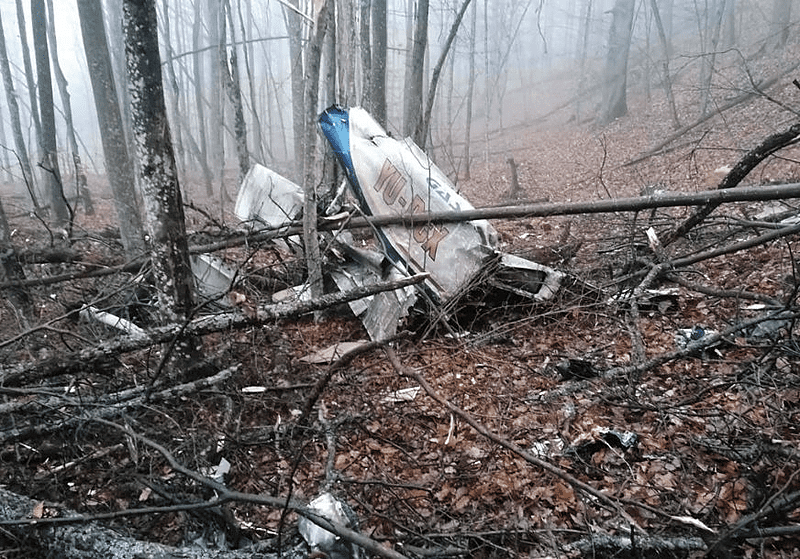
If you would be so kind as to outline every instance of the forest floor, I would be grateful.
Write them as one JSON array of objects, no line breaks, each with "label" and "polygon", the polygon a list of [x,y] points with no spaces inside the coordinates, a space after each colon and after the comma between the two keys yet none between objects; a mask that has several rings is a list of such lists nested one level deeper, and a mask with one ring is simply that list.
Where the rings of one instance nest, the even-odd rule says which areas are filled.
[{"label": "forest floor", "polygon": [[[214,512],[169,510],[178,503],[210,498],[208,490],[182,475],[159,452],[124,429],[161,444],[184,466],[203,473],[225,460],[231,465],[224,484],[236,491],[310,501],[324,488],[346,501],[357,515],[362,533],[408,556],[519,557],[701,557],[718,541],[717,557],[799,557],[800,548],[800,348],[793,319],[783,320],[761,337],[752,328],[734,331],[716,346],[697,353],[678,353],[679,330],[697,327],[721,332],[773,309],[797,309],[796,235],[680,268],[650,287],[670,290],[634,306],[612,297],[631,293],[655,261],[644,233],[651,225],[661,238],[692,210],[682,209],[496,221],[503,249],[564,270],[592,289],[536,305],[475,295],[454,311],[457,338],[415,319],[390,351],[378,346],[337,367],[305,358],[325,347],[368,337],[359,321],[343,309],[204,336],[204,353],[213,359],[204,375],[238,367],[225,381],[168,399],[124,407],[112,419],[123,431],[81,417],[80,403],[157,382],[157,388],[196,381],[173,371],[158,373],[161,349],[151,347],[19,386],[7,381],[0,391],[0,486],[49,506],[96,514],[164,506],[165,510],[103,521],[119,533],[172,545],[264,542],[290,550],[300,545],[296,514],[252,503],[231,501]],[[491,135],[489,156],[476,155],[470,180],[459,180],[460,191],[477,207],[509,202],[509,156],[517,162],[522,199],[561,202],[637,195],[647,186],[682,192],[712,189],[745,152],[798,120],[775,102],[758,96],[686,132],[658,153],[628,164],[674,133],[654,91],[652,99],[631,99],[630,115],[602,128],[551,119]],[[23,325],[9,303],[0,305],[0,355],[4,368],[31,367],[98,344],[114,333],[67,314],[87,302],[114,308],[132,279],[123,274],[30,287],[36,315]],[[796,210],[794,201],[724,205],[689,235],[666,247],[669,260],[730,244],[769,231],[765,210]],[[73,262],[27,265],[29,278],[122,263],[118,243],[106,233],[115,226],[109,196],[96,196],[97,215],[78,214]],[[291,275],[289,257],[270,247],[252,246],[217,253],[240,271],[240,290],[252,305],[270,300],[266,278]],[[742,184],[757,185],[800,181],[800,148],[791,147],[762,163]],[[17,249],[33,253],[48,244],[45,229],[4,197]],[[1,557],[37,556],[30,544],[0,529]],[[187,227],[208,237],[224,233],[201,212],[187,209]],[[800,94],[790,77],[768,94],[796,108]],[[423,389],[411,399],[397,398],[399,390],[420,387],[419,374],[435,394],[461,409],[447,408]],[[308,425],[297,422],[315,386],[324,388]],[[470,418],[524,453],[500,445],[469,425]],[[575,485],[574,478],[607,496],[611,504]],[[213,202],[189,194],[195,206],[213,208]],[[22,438],[13,430],[43,425]],[[680,117],[687,124],[698,117],[688,112]]]}]

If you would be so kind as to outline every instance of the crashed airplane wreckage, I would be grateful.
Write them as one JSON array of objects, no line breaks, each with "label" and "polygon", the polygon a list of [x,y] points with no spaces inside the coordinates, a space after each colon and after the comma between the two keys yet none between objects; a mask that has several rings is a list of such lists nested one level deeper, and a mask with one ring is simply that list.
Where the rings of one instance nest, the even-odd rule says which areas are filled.
[{"label": "crashed airplane wreckage", "polygon": [[[349,304],[373,340],[383,340],[395,334],[399,324],[414,304],[420,300],[441,308],[456,300],[480,280],[490,278],[489,285],[535,301],[548,301],[558,292],[567,276],[561,272],[514,255],[499,252],[496,248],[497,234],[486,220],[440,224],[422,220],[409,226],[395,225],[373,228],[381,250],[358,248],[348,232],[340,233],[331,240],[333,247],[344,256],[343,263],[328,273],[338,289],[345,290],[358,286],[427,272],[430,276],[418,286],[378,294]],[[455,189],[447,177],[411,139],[397,140],[390,135],[362,108],[345,109],[334,106],[324,111],[319,118],[321,128],[346,174],[351,191],[362,213],[368,216],[423,216],[429,212],[460,211],[475,209]],[[300,186],[257,164],[245,177],[237,197],[235,212],[238,218],[254,228],[261,224],[275,229],[288,225],[299,218],[303,205],[303,192]],[[307,291],[300,285],[289,295],[302,297]],[[287,248],[298,250],[300,241],[289,239]],[[327,213],[337,212],[334,205]]]}]

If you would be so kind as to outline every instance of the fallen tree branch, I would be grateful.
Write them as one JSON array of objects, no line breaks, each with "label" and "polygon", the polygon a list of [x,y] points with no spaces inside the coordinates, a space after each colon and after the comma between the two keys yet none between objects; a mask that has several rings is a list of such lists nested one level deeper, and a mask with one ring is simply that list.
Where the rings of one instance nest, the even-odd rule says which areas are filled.
[{"label": "fallen tree branch", "polygon": [[[53,418],[53,422],[40,422],[28,427],[15,427],[6,431],[0,431],[0,444],[5,444],[51,433],[76,426],[91,420],[118,416],[126,411],[144,404],[146,386],[124,392],[140,393],[138,396],[115,400],[113,395],[101,397],[95,400],[75,399],[64,396],[55,396],[40,404],[45,409],[60,410],[68,405],[78,411],[73,414],[58,415],[54,411],[49,414]],[[150,395],[150,401],[166,401],[196,392],[224,381],[231,377],[239,369],[237,364],[209,377],[170,387]]]},{"label": "fallen tree branch", "polygon": [[[525,219],[534,217],[625,212],[632,212],[666,207],[701,206],[713,203],[718,204],[749,201],[765,201],[794,198],[800,198],[800,182],[760,187],[740,187],[723,190],[714,190],[683,194],[675,194],[563,203],[542,203],[523,205],[487,207],[457,212],[441,212],[421,213],[409,216],[349,217],[345,225],[340,221],[323,221],[318,224],[318,231],[369,228],[396,225],[412,227],[421,223],[439,223],[462,222],[486,219]],[[98,278],[124,271],[136,273],[146,261],[135,261],[121,266],[27,279],[23,281],[9,281],[0,283],[0,290],[13,288],[50,285],[82,278]],[[235,235],[224,241],[191,247],[190,254],[208,253],[234,247],[302,234],[302,227],[298,224],[277,228],[267,229],[251,234]]]},{"label": "fallen tree branch", "polygon": [[[754,148],[745,154],[722,180],[718,186],[719,190],[729,189],[735,187],[758,165],[765,159],[781,149],[797,142],[800,135],[800,123],[795,123],[786,130],[769,136]],[[664,245],[668,245],[683,236],[707,217],[721,204],[717,202],[709,202],[685,220],[668,235],[664,241]]]},{"label": "fallen tree branch", "polygon": [[641,364],[622,367],[613,367],[602,373],[604,379],[626,378],[630,375],[639,375],[649,370],[677,359],[696,354],[739,332],[750,328],[758,324],[769,320],[794,318],[775,312],[745,321],[715,334],[709,334],[698,340],[688,343],[684,348],[660,354],[655,356]]},{"label": "fallen tree branch", "polygon": [[74,512],[57,505],[47,505],[45,509],[48,513],[58,512],[66,519],[71,520],[70,524],[57,525],[47,521],[56,519],[32,518],[33,512],[44,504],[0,487],[0,525],[5,526],[4,530],[25,541],[31,541],[44,550],[51,550],[61,557],[72,559],[129,559],[133,557],[179,557],[187,559],[242,559],[254,557],[250,550],[232,551],[211,550],[198,547],[175,547],[137,540],[100,525],[96,522]]},{"label": "fallen tree branch", "polygon": [[800,67],[800,63],[795,63],[755,85],[753,91],[749,91],[738,96],[732,99],[726,103],[718,106],[714,112],[710,112],[693,123],[684,126],[676,131],[664,140],[641,155],[627,162],[624,166],[628,166],[633,165],[657,154],[674,141],[693,129],[710,119],[752,98],[762,94],[762,91],[773,86],[784,76]]},{"label": "fallen tree branch", "polygon": [[575,550],[591,556],[599,552],[603,557],[607,553],[613,556],[628,554],[636,556],[644,552],[648,556],[652,554],[661,554],[673,552],[701,551],[706,549],[706,543],[699,537],[644,537],[640,536],[634,537],[627,536],[593,535],[588,538],[567,545],[565,551]]},{"label": "fallen tree branch", "polygon": [[307,424],[314,406],[324,391],[328,383],[335,373],[350,364],[356,357],[372,351],[402,337],[402,335],[398,335],[388,340],[382,341],[373,341],[353,349],[345,353],[336,361],[329,366],[324,374],[317,381],[308,397],[297,422],[298,426],[303,426]]},{"label": "fallen tree branch", "polygon": [[[531,464],[540,468],[568,483],[573,487],[593,497],[619,514],[632,526],[637,527],[641,533],[646,533],[620,505],[618,501],[547,461],[533,455],[512,442],[492,432],[460,408],[456,406],[439,394],[433,388],[420,373],[412,368],[403,366],[392,347],[387,347],[386,352],[392,365],[399,374],[414,378],[431,398],[467,423],[478,433],[495,443],[519,456]],[[669,518],[668,514],[642,503],[639,507]]]},{"label": "fallen tree branch", "polygon": [[[183,506],[185,510],[212,507],[216,507],[228,502],[244,502],[278,508],[287,507],[321,527],[358,546],[375,555],[389,559],[409,559],[404,555],[399,553],[358,532],[331,521],[307,509],[304,503],[284,498],[238,492],[230,489],[225,485],[186,467],[174,457],[172,453],[160,444],[111,421],[97,418],[93,421],[118,430],[155,450],[163,456],[173,470],[210,489],[216,494],[215,498],[206,503],[188,503]],[[12,527],[27,526],[45,527],[49,530],[58,532],[64,526],[75,524],[87,524],[102,516],[73,514],[54,518],[29,518],[37,503],[27,498],[6,491],[0,486],[0,497],[7,493],[22,503],[23,507],[6,507],[4,498],[0,498],[0,526]],[[198,558],[213,557],[225,558],[230,557],[253,557],[252,551],[247,551],[244,555],[237,552],[214,551],[212,555],[197,555]],[[101,556],[98,552],[91,555],[67,555],[71,557],[84,557],[93,559],[128,558],[138,556],[132,553],[117,555]],[[113,512],[115,518],[140,514],[136,509]],[[106,530],[89,524],[88,529],[92,534],[99,528],[101,536],[105,535]],[[121,545],[142,543],[122,537]],[[66,530],[67,534],[86,532],[79,528]],[[44,544],[53,539],[63,540],[63,536],[46,538]],[[143,514],[152,514],[156,507],[144,510]],[[175,556],[194,558],[195,555],[188,554]],[[191,552],[194,548],[180,548],[181,554],[185,549]],[[144,556],[161,556],[156,553],[152,555],[145,552]],[[162,509],[175,509],[173,505]],[[164,546],[158,546],[164,549],[171,549]],[[87,544],[86,549],[92,548]]]},{"label": "fallen tree branch", "polygon": [[783,495],[774,495],[758,510],[742,518],[735,524],[723,532],[714,542],[710,544],[707,556],[712,557],[728,557],[725,551],[732,542],[744,539],[754,532],[758,533],[757,526],[754,531],[747,530],[753,523],[773,515],[783,514],[800,507],[800,491],[796,491]]},{"label": "fallen tree branch", "polygon": [[147,330],[145,338],[128,336],[101,343],[94,347],[44,360],[31,366],[20,365],[0,368],[0,384],[11,386],[30,384],[43,379],[65,374],[80,373],[117,355],[145,348],[169,341],[182,332],[187,336],[199,336],[221,331],[273,324],[282,319],[299,316],[385,291],[389,291],[420,283],[428,277],[427,272],[406,278],[360,287],[349,291],[324,295],[312,301],[283,303],[260,306],[254,313],[246,315],[233,311],[197,318],[187,325],[173,324]]},{"label": "fallen tree branch", "polygon": [[691,282],[682,277],[676,273],[666,273],[665,278],[686,288],[712,297],[729,298],[757,301],[777,307],[782,306],[782,302],[768,295],[760,293],[750,292],[743,290],[718,289]]},{"label": "fallen tree branch", "polygon": [[[759,246],[786,236],[794,235],[800,233],[800,223],[797,224],[785,226],[756,237],[726,246],[714,249],[688,256],[677,258],[663,263],[660,271],[661,275],[677,273],[675,269],[686,267],[703,261],[749,249]],[[644,276],[650,272],[651,268],[646,268],[632,273],[617,280],[634,278]]]}]

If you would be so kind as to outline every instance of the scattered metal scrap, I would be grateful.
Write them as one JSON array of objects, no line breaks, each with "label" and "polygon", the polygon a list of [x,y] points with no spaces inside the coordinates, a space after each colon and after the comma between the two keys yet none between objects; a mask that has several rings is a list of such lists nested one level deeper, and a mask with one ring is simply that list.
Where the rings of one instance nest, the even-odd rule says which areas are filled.
[{"label": "scattered metal scrap", "polygon": [[[420,300],[434,306],[445,306],[476,280],[488,276],[486,285],[536,301],[548,301],[560,290],[565,274],[543,265],[496,250],[497,234],[487,220],[441,224],[421,219],[410,226],[394,225],[373,228],[381,248],[359,247],[347,231],[325,241],[339,258],[328,274],[339,289],[346,290],[357,286],[429,272],[430,277],[418,286],[383,293],[349,304],[373,340],[382,340],[391,337],[412,306]],[[448,178],[411,139],[398,140],[390,136],[365,110],[358,108],[345,109],[334,106],[320,114],[320,127],[345,171],[351,191],[361,211],[368,216],[413,216],[436,212],[474,210],[473,206],[457,192]],[[236,203],[236,215],[246,224],[279,228],[299,218],[302,207],[302,189],[290,181],[260,166],[255,166],[243,181]],[[279,297],[303,297],[307,290],[299,286]],[[337,212],[339,206],[327,208],[326,214]],[[299,247],[292,243],[287,247],[295,251]]]}]

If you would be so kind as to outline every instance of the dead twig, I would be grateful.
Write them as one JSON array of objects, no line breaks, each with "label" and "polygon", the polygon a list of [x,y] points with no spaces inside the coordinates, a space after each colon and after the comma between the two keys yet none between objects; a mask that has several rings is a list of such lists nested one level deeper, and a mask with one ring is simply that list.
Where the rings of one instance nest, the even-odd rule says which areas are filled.
[{"label": "dead twig", "polygon": [[0,368],[0,384],[10,386],[33,383],[42,379],[72,373],[80,374],[87,369],[114,356],[138,350],[169,341],[182,332],[185,336],[200,336],[221,331],[273,324],[282,319],[299,316],[385,291],[390,291],[419,283],[430,276],[426,272],[411,277],[364,286],[345,292],[324,295],[312,301],[283,303],[261,306],[252,314],[244,315],[239,312],[233,311],[200,317],[187,324],[172,324],[148,330],[145,337],[126,336],[102,343],[92,348],[53,357],[32,365],[20,365]]},{"label": "dead twig", "polygon": [[[402,365],[393,348],[387,347],[386,352],[392,365],[399,374],[414,378],[431,398],[467,423],[478,433],[495,443],[519,456],[531,464],[540,468],[568,483],[573,487],[591,496],[618,513],[631,525],[646,534],[638,524],[620,505],[618,501],[575,477],[553,464],[531,454],[514,443],[492,432],[464,411],[436,392],[420,373],[412,368]],[[653,507],[642,504],[640,507],[652,511]]]},{"label": "dead twig", "polygon": [[[53,413],[53,420],[49,422],[37,423],[28,427],[17,427],[4,431],[0,431],[0,444],[14,442],[70,428],[87,421],[100,421],[104,418],[117,416],[132,408],[138,407],[145,403],[144,388],[137,388],[101,398],[93,401],[88,401],[64,396],[51,398],[41,404],[54,409],[62,410],[60,415]],[[151,395],[150,401],[164,401],[174,399],[203,389],[228,379],[239,369],[237,365],[223,370],[213,376],[167,388]],[[114,396],[128,395],[133,392],[138,393],[137,397],[129,397],[119,401],[114,401]],[[77,410],[75,414],[65,414],[63,410],[67,405]]]},{"label": "dead twig", "polygon": [[[800,135],[800,122],[794,124],[784,131],[769,136],[758,145],[744,155],[718,185],[719,190],[734,188],[758,165],[768,157],[781,149],[797,142]],[[665,239],[664,244],[668,245],[684,235],[707,217],[720,205],[716,202],[709,202],[698,210],[674,229]]]}]

